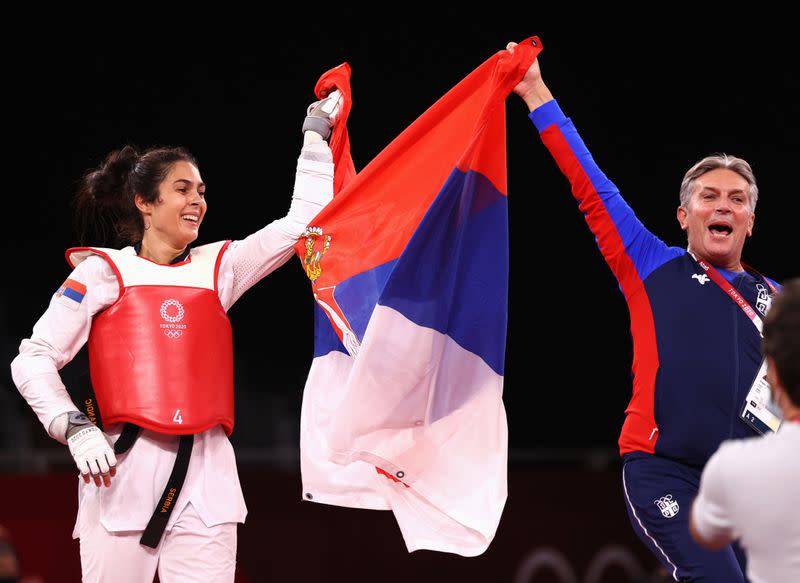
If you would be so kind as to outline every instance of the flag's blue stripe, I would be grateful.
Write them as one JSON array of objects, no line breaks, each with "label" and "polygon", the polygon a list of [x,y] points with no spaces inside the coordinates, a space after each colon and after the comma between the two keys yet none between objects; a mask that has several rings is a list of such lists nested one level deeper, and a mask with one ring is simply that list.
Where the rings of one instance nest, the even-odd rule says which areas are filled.
[{"label": "flag's blue stripe", "polygon": [[346,315],[351,328],[362,342],[367,325],[380,295],[398,259],[396,259],[352,277],[338,284],[334,292],[334,296],[338,304]]},{"label": "flag's blue stripe", "polygon": [[66,287],[63,293],[63,295],[77,302],[77,303],[81,303],[85,295],[71,288]]},{"label": "flag's blue stripe", "polygon": [[[360,341],[363,341],[364,334],[368,323],[381,292],[397,260],[393,260],[352,277],[338,284],[334,293],[334,298],[346,316],[348,322]],[[332,350],[338,350],[346,352],[337,335],[333,332],[332,325],[325,312],[319,305],[315,303],[316,311],[315,334],[315,357],[326,354]]]},{"label": "flag's blue stripe", "polygon": [[508,214],[507,199],[482,174],[472,171],[463,173],[455,168],[421,222],[395,266],[379,300],[380,304],[394,308],[419,325],[429,327],[449,336],[464,348],[478,355],[499,375],[503,375],[507,324],[508,259]]},{"label": "flag's blue stripe", "polygon": [[314,358],[323,356],[335,350],[348,354],[337,335],[333,327],[324,310],[315,302],[314,305]]},{"label": "flag's blue stripe", "polygon": [[334,297],[361,340],[376,303],[395,309],[417,324],[434,329],[448,335],[466,349],[478,355],[498,374],[503,375],[507,317],[508,241],[507,200],[482,174],[471,171],[463,173],[456,169],[450,176],[418,227],[400,258],[348,279],[337,286]]}]

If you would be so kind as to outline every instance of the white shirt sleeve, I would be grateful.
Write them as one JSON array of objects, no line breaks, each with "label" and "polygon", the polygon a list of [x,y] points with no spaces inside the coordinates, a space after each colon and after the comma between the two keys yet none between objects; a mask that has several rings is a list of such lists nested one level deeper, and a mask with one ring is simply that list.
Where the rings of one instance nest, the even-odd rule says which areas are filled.
[{"label": "white shirt sleeve", "polygon": [[[108,263],[98,256],[90,256],[73,270],[69,278],[86,286],[86,293],[79,302],[65,295],[54,294],[47,309],[35,325],[31,337],[21,341],[18,355],[11,363],[12,378],[20,393],[33,410],[48,432],[53,419],[65,412],[78,410],[67,392],[58,371],[70,362],[87,341],[93,316],[117,300],[119,289],[117,280]],[[60,441],[64,442],[63,436],[52,436]]]},{"label": "white shirt sleeve", "polygon": [[304,146],[298,162],[292,203],[286,216],[274,221],[255,233],[242,240],[231,242],[222,259],[219,274],[219,293],[223,308],[227,311],[247,290],[264,277],[288,261],[294,253],[294,246],[310,222],[333,197],[333,178],[334,166],[328,145],[324,142]]},{"label": "white shirt sleeve", "polygon": [[703,471],[699,491],[692,508],[692,516],[694,525],[698,533],[706,540],[717,540],[721,538],[733,539],[738,538],[731,520],[731,509],[725,487],[730,483],[730,478],[726,475],[729,464],[736,463],[735,455],[729,455],[735,453],[730,444],[723,443],[719,450],[710,458]]}]

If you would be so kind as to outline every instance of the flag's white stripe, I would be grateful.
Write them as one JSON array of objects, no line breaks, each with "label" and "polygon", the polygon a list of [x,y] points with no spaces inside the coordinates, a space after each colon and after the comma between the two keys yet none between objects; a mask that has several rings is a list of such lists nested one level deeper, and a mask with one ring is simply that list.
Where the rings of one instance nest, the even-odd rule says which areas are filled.
[{"label": "flag's white stripe", "polygon": [[[482,553],[494,536],[506,498],[507,452],[507,424],[502,399],[502,379],[483,360],[436,330],[420,327],[389,307],[378,306],[373,313],[357,359],[336,351],[314,359],[304,395],[301,444],[304,490],[316,490],[315,500],[350,506],[374,508],[392,506],[409,548],[427,548],[469,555]],[[411,488],[378,475],[373,468],[377,462]]]}]

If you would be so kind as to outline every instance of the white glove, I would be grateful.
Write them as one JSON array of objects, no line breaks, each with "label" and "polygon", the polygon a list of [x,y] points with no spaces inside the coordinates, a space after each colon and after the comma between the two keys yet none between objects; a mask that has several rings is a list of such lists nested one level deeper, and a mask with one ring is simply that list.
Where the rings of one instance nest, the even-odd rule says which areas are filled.
[{"label": "white glove", "polygon": [[90,476],[94,479],[95,485],[99,487],[103,483],[106,487],[110,486],[110,477],[115,475],[117,462],[111,440],[84,415],[77,411],[67,413],[69,422],[65,435],[70,451],[85,482],[89,484]]}]

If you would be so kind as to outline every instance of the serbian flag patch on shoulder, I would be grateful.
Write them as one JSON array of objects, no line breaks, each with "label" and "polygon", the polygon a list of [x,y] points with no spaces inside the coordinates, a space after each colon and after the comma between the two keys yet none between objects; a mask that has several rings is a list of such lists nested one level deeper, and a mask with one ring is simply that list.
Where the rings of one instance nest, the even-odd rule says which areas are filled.
[{"label": "serbian flag patch on shoulder", "polygon": [[61,303],[72,309],[77,310],[86,293],[86,286],[78,281],[67,278],[57,291],[54,298]]}]

